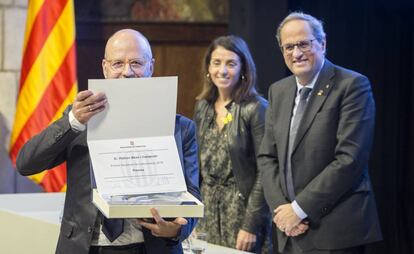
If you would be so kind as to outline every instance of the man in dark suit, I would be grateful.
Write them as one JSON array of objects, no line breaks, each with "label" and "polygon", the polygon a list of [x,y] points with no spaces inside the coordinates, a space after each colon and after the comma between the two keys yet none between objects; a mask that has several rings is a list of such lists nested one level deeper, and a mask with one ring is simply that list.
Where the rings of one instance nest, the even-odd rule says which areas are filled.
[{"label": "man in dark suit", "polygon": [[[92,203],[92,194],[90,160],[86,138],[86,123],[95,115],[101,112],[105,108],[107,101],[104,93],[93,94],[92,90],[79,92],[72,106],[68,107],[62,117],[25,144],[17,157],[17,167],[20,173],[24,175],[35,174],[65,162],[67,163],[67,189],[61,228],[56,253],[80,254],[95,253],[182,253],[180,242],[190,234],[196,223],[195,219],[176,218],[172,221],[167,221],[160,217],[156,209],[152,210],[155,223],[134,219],[111,221],[105,220]],[[139,32],[129,29],[117,31],[108,41],[105,50],[105,57],[102,62],[102,66],[105,78],[117,78],[148,77],[152,76],[154,60],[148,40]],[[177,115],[175,126],[175,137],[183,169],[188,191],[199,198],[197,149],[194,123],[185,117]],[[110,224],[119,223],[116,232],[113,226],[105,226]]]},{"label": "man in dark suit", "polygon": [[375,107],[369,81],[366,77],[358,73],[336,66],[325,58],[326,48],[326,39],[321,22],[310,15],[296,12],[287,16],[281,23],[277,32],[277,38],[286,63],[293,75],[279,81],[271,86],[269,92],[269,106],[266,117],[266,127],[259,158],[265,196],[269,206],[274,212],[274,223],[273,231],[280,253],[361,253],[367,243],[381,240],[381,235],[374,198],[368,173],[368,162],[374,130]]}]

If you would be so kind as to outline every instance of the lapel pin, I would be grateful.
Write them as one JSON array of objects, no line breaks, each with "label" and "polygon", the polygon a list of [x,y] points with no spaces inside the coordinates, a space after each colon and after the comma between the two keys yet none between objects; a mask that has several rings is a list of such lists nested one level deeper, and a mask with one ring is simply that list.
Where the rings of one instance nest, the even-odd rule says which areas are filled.
[{"label": "lapel pin", "polygon": [[330,86],[328,83],[326,86],[327,90]]},{"label": "lapel pin", "polygon": [[324,91],[323,90],[319,90],[317,94],[318,96],[322,96],[324,93]]}]

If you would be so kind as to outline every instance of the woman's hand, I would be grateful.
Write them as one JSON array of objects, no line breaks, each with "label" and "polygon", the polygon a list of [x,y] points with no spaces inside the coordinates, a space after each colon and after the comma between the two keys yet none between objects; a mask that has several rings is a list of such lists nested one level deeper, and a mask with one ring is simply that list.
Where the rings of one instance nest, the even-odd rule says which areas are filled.
[{"label": "woman's hand", "polygon": [[256,242],[256,235],[243,230],[239,230],[237,237],[236,244],[236,249],[240,250],[247,251],[251,250],[254,246]]}]

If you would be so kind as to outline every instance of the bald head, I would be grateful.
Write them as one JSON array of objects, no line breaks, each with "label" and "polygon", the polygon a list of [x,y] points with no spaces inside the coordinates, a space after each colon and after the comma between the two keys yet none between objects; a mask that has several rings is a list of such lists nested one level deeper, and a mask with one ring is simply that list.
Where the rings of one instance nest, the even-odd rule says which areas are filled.
[{"label": "bald head", "polygon": [[134,46],[144,54],[147,59],[152,59],[152,53],[150,45],[146,37],[139,32],[135,30],[131,29],[123,29],[114,33],[108,40],[105,49],[105,58],[107,59],[112,52],[118,48],[122,47],[123,49],[127,46],[134,47]]},{"label": "bald head", "polygon": [[[136,30],[130,29],[125,29],[115,32],[108,40],[105,49],[105,58],[102,63],[103,71],[106,78],[135,77],[148,77],[152,75],[153,67],[153,61],[151,47],[146,37]],[[122,74],[118,75],[111,75],[120,73],[114,73],[113,67],[111,70],[111,64],[115,61],[120,61],[123,63],[130,63],[126,64]],[[142,71],[131,68],[131,61],[142,63]]]}]

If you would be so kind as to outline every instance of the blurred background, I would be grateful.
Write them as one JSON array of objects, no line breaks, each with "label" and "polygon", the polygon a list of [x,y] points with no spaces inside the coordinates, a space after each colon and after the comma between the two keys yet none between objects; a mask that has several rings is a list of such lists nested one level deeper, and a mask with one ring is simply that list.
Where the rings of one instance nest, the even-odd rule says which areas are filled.
[{"label": "blurred background", "polygon": [[[233,34],[240,36],[246,40],[254,57],[258,72],[258,91],[266,96],[269,85],[289,74],[278,47],[275,35],[278,24],[290,11],[303,11],[323,20],[327,36],[327,58],[334,63],[366,75],[371,81],[377,108],[377,116],[374,145],[371,155],[370,172],[376,197],[385,241],[370,245],[366,253],[414,253],[414,231],[411,226],[414,220],[414,96],[414,1],[410,0],[344,0],[330,1],[316,0],[310,1],[290,0],[120,0],[75,0],[75,10],[78,90],[87,89],[87,79],[103,78],[101,66],[105,42],[112,33],[123,28],[137,29],[147,37],[152,45],[155,62],[155,76],[178,75],[179,85],[177,112],[192,117],[195,97],[200,91],[203,79],[201,75],[202,60],[207,47],[212,40],[220,35]],[[11,131],[13,126],[19,83],[27,8],[27,0],[0,0],[0,193],[41,192],[42,188],[25,177],[16,174],[8,155]]]}]

